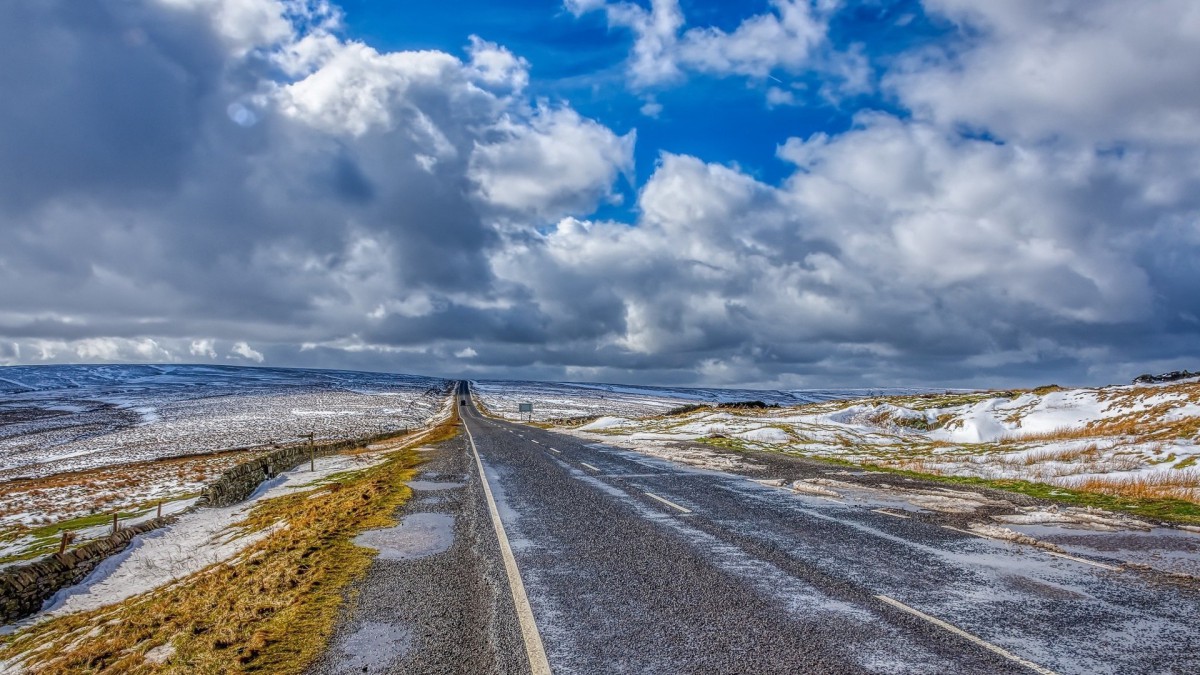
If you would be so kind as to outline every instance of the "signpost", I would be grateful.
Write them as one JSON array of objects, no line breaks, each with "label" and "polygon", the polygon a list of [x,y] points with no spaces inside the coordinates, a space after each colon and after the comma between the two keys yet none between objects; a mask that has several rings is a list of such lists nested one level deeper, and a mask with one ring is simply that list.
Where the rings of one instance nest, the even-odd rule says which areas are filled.
[{"label": "signpost", "polygon": [[531,421],[531,417],[533,409],[533,403],[518,403],[518,413],[528,413],[527,421]]}]

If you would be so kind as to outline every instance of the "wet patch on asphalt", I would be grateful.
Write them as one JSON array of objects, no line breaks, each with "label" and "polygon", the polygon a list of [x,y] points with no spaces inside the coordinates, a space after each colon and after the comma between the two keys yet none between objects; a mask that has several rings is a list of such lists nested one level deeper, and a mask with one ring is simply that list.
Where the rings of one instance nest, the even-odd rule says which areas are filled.
[{"label": "wet patch on asphalt", "polygon": [[410,649],[413,637],[412,631],[404,627],[382,622],[366,621],[357,630],[342,637],[331,647],[340,657],[337,667],[329,672],[339,674],[378,672],[394,661],[402,657]]},{"label": "wet patch on asphalt", "polygon": [[379,558],[387,560],[405,560],[425,557],[447,551],[454,540],[454,515],[438,513],[416,513],[404,517],[401,523],[395,527],[369,530],[358,535],[354,540],[356,544],[379,550]]}]

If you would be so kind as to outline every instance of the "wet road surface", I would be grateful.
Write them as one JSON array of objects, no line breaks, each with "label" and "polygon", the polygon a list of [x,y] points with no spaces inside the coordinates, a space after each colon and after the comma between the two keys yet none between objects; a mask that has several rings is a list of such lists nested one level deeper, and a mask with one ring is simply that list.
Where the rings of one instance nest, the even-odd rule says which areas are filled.
[{"label": "wet road surface", "polygon": [[981,538],[892,512],[886,513],[824,497],[798,494],[727,473],[705,471],[527,426],[484,418],[468,406],[463,414],[495,495],[554,673],[923,672],[1200,673],[1200,597],[1193,588],[1122,570],[1117,560],[1063,558],[1036,548]]}]

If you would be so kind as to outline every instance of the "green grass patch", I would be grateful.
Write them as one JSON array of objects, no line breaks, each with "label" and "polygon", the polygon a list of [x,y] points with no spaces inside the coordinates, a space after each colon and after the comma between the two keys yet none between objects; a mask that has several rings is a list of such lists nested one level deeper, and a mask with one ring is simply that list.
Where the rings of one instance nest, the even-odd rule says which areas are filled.
[{"label": "green grass patch", "polygon": [[699,442],[721,448],[738,452],[743,452],[747,450],[747,445],[746,441],[742,439],[720,436],[712,436],[695,439]]},{"label": "green grass patch", "polygon": [[1184,459],[1173,467],[1175,469],[1183,469],[1195,466],[1200,459],[1200,455],[1194,455]]}]

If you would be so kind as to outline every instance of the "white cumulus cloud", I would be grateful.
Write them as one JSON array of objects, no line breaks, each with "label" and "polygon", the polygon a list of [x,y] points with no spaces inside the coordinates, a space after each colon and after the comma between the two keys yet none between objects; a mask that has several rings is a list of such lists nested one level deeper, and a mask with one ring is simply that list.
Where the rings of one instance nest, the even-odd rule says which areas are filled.
[{"label": "white cumulus cloud", "polygon": [[264,362],[264,356],[261,352],[254,350],[246,341],[240,341],[235,343],[231,348],[229,358],[233,358],[237,357],[258,363]]}]

